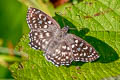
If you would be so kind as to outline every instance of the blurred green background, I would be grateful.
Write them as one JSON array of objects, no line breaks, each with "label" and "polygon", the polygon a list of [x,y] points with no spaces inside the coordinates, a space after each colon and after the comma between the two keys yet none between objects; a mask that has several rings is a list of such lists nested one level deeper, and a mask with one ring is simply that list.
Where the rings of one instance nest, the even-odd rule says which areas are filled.
[{"label": "blurred green background", "polygon": [[22,34],[22,30],[26,23],[26,20],[25,19],[27,7],[21,3],[16,0],[10,0],[12,1],[6,0],[1,0],[0,3],[0,37],[3,42],[3,46],[6,46],[4,47],[8,46],[9,41],[10,42],[14,45],[12,46],[15,46],[19,40],[19,38],[20,38]]},{"label": "blurred green background", "polygon": [[[8,54],[10,52],[6,51],[8,50],[4,51],[4,55],[2,52],[4,46],[5,49],[11,48],[14,48],[17,43],[22,35],[23,33],[23,27],[26,26],[26,18],[25,20],[27,8],[24,4],[21,3],[17,0],[0,0],[0,79],[7,78],[5,79],[10,79],[12,78],[11,73],[8,69],[9,65],[14,60],[10,60],[11,57]],[[6,52],[7,54],[5,54]]]}]

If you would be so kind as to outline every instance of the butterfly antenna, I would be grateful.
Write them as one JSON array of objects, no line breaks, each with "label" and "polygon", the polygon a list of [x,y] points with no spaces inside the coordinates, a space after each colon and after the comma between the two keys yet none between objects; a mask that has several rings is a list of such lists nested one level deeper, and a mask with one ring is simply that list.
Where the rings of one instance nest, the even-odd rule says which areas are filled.
[{"label": "butterfly antenna", "polygon": [[63,17],[62,20],[63,24],[65,27],[65,23]]},{"label": "butterfly antenna", "polygon": [[78,30],[75,28],[68,28],[71,30]]}]

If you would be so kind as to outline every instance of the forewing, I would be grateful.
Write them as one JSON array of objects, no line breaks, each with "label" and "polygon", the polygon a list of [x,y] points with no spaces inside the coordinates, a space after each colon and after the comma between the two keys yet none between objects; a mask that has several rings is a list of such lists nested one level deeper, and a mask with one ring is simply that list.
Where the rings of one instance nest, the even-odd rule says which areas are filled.
[{"label": "forewing", "polygon": [[46,53],[45,55],[47,60],[51,62],[57,66],[64,65],[70,65],[73,60],[73,57],[71,56],[73,56],[71,52],[70,48],[66,41],[61,41],[63,42],[60,42],[58,46],[54,49],[53,53]]},{"label": "forewing", "polygon": [[[55,25],[52,27],[60,28],[59,24],[52,18],[40,10],[35,8],[29,7],[31,8],[28,8],[27,16],[26,20],[27,18],[27,22],[31,30],[32,29],[48,29],[51,25]],[[46,25],[47,25],[47,26],[46,27]]]},{"label": "forewing", "polygon": [[48,45],[52,39],[55,33],[55,32],[60,30],[60,27],[56,21],[46,14],[40,10],[39,10],[35,8],[31,8],[31,6],[28,10],[27,15],[27,22],[29,26],[30,30],[29,36],[30,40],[30,46],[36,49],[40,49],[45,51],[46,50]]},{"label": "forewing", "polygon": [[37,49],[46,51],[45,50],[47,49],[47,45],[49,44],[52,39],[53,35],[51,32],[42,30],[38,31],[33,31],[31,30],[29,34],[30,42],[31,43],[29,43],[31,47]]},{"label": "forewing", "polygon": [[88,43],[84,40],[72,34],[68,34],[69,38],[69,40],[71,47],[73,55],[74,61],[79,61],[86,62],[90,62],[96,60],[98,58],[99,58],[98,52]]}]

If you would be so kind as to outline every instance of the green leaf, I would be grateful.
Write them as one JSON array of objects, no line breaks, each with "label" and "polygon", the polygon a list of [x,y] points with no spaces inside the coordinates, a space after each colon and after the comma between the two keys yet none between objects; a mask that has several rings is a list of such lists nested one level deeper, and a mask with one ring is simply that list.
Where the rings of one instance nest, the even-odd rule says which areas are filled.
[{"label": "green leaf", "polygon": [[[28,45],[29,41],[28,33],[25,34],[21,39],[17,47],[16,48],[17,50],[22,47],[22,51],[23,51],[29,55],[28,60],[24,61],[20,63],[16,63],[12,65],[10,69],[13,73],[14,78],[19,80],[30,79],[39,80],[37,79],[46,80],[71,80],[75,79],[80,80],[97,80],[109,77],[116,76],[120,75],[120,58],[119,60],[120,53],[120,49],[119,51],[120,45],[120,0],[94,0],[84,0],[84,1],[65,9],[64,15],[56,14],[55,18],[61,26],[62,28],[64,25],[68,25],[72,28],[76,28],[78,30],[72,29],[70,31],[70,33],[72,33],[82,38],[95,47],[95,49],[99,52],[100,56],[100,57],[97,61],[89,63],[77,62],[72,62],[72,63],[69,67],[63,66],[57,67],[55,66],[51,63],[47,61],[43,55],[42,51],[35,50],[33,49]],[[18,66],[22,65],[22,67]]]}]

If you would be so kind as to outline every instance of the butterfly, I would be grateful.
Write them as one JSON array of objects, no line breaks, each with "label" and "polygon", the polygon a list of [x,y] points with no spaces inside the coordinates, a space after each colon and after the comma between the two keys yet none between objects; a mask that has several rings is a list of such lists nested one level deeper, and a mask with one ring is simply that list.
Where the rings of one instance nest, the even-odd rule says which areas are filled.
[{"label": "butterfly", "polygon": [[28,7],[27,18],[27,23],[29,26],[30,30],[29,37],[30,41],[29,45],[33,48],[35,49],[44,51],[44,55],[47,60],[51,62],[57,66],[64,65],[70,65],[72,61],[92,62],[99,58],[98,52],[88,43],[84,40],[77,36],[73,34],[67,33],[70,27],[66,26],[61,29],[59,24],[52,18],[42,11],[38,9],[30,7],[29,9]]}]

